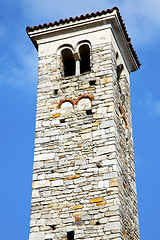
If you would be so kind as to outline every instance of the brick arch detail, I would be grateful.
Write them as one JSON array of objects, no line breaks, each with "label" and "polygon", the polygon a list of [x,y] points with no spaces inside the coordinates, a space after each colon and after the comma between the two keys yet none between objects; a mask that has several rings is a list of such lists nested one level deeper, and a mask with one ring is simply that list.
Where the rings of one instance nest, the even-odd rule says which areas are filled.
[{"label": "brick arch detail", "polygon": [[73,107],[75,104],[74,100],[70,98],[65,98],[67,99],[60,100],[60,101],[57,107],[59,110],[61,107],[62,103],[67,102],[68,102],[72,103]]},{"label": "brick arch detail", "polygon": [[92,102],[94,99],[95,98],[91,95],[82,94],[84,95],[80,95],[75,101],[75,105],[77,105],[80,99],[85,98],[89,98]]},{"label": "brick arch detail", "polygon": [[68,98],[61,100],[60,100],[59,104],[57,106],[58,110],[59,108],[60,110],[62,103],[66,102],[70,102],[74,105],[73,106],[78,104],[79,100],[83,98],[89,98],[92,102],[94,99],[95,98],[91,95],[85,94],[81,95],[74,101],[72,98]]}]

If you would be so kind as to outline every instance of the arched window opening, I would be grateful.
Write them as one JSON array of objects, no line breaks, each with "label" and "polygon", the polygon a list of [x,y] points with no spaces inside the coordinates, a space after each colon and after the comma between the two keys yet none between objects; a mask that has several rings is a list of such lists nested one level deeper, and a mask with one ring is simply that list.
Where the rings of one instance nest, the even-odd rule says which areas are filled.
[{"label": "arched window opening", "polygon": [[64,76],[66,77],[75,75],[75,63],[72,52],[71,50],[66,48],[67,49],[63,49],[61,53],[62,55],[62,59],[64,67]]},{"label": "arched window opening", "polygon": [[89,44],[84,44],[80,46],[79,51],[81,61],[80,64],[80,73],[84,73],[90,71],[91,71],[90,62],[90,49],[88,45]]}]

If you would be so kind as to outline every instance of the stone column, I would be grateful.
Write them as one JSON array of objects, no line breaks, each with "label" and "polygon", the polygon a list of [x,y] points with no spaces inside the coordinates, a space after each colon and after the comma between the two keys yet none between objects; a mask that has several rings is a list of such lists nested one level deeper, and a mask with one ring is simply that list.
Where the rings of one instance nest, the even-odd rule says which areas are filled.
[{"label": "stone column", "polygon": [[80,73],[80,58],[78,53],[74,53],[73,56],[76,63],[76,68],[75,75],[79,75]]}]

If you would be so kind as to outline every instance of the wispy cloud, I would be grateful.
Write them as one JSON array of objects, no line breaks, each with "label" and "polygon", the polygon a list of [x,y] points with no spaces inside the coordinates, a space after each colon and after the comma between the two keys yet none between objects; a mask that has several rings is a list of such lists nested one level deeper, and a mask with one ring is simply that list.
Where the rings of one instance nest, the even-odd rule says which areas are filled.
[{"label": "wispy cloud", "polygon": [[155,115],[155,114],[160,116],[160,99],[155,100],[155,98],[154,98],[152,93],[147,93],[145,97],[145,101],[144,101],[146,104],[147,109],[149,114],[151,114]]},{"label": "wispy cloud", "polygon": [[8,46],[8,49],[4,55],[0,57],[0,70],[1,68],[0,75],[0,84],[10,85],[12,87],[18,87],[26,89],[27,86],[28,89],[35,89],[37,80],[37,73],[38,69],[37,64],[38,60],[36,54],[37,54],[35,50],[33,48],[33,51],[29,50],[28,46],[23,45],[24,42],[20,43],[20,42]]},{"label": "wispy cloud", "polygon": [[137,111],[139,111],[143,112],[143,115],[144,113],[146,117],[154,117],[154,119],[156,115],[156,117],[160,117],[160,99],[159,97],[155,97],[153,93],[155,93],[153,90],[152,92],[148,92],[143,95],[142,97],[142,94],[140,99],[137,95],[137,98],[135,100],[135,104],[137,107]]},{"label": "wispy cloud", "polygon": [[126,20],[127,24],[127,28],[131,34],[132,37],[134,41],[135,42],[140,45],[145,45],[149,43],[150,43],[150,41],[154,39],[155,41],[155,37],[160,36],[160,13],[159,15],[160,9],[160,2],[157,0],[151,0],[153,1],[145,0],[129,0],[131,1],[125,0],[122,5],[120,3],[120,7]]}]

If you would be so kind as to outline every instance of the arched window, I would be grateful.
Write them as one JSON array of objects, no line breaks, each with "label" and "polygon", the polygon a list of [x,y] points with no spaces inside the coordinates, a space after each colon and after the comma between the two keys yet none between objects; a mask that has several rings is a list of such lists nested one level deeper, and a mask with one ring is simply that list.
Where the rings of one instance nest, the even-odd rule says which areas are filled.
[{"label": "arched window", "polygon": [[90,62],[90,49],[88,45],[89,44],[85,44],[81,45],[79,49],[80,59],[81,60],[80,63],[80,73],[84,73],[90,71],[91,71]]},{"label": "arched window", "polygon": [[66,77],[75,75],[75,63],[72,52],[70,49],[66,48],[61,51],[62,59],[64,67],[64,76]]}]

